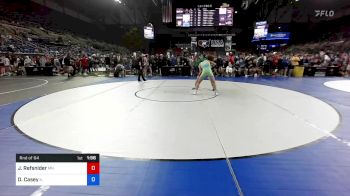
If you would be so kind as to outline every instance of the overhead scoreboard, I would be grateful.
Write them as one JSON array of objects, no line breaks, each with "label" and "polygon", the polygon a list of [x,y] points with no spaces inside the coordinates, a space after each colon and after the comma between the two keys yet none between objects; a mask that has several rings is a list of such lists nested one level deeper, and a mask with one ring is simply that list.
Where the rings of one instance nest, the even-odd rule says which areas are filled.
[{"label": "overhead scoreboard", "polygon": [[233,11],[234,11],[232,7],[227,7],[213,8],[209,6],[209,7],[186,8],[176,8],[176,26],[179,27],[200,27],[221,26],[232,26],[233,24]]},{"label": "overhead scoreboard", "polygon": [[55,186],[98,186],[100,183],[100,161],[99,154],[16,154],[16,186],[40,186],[44,185]]}]

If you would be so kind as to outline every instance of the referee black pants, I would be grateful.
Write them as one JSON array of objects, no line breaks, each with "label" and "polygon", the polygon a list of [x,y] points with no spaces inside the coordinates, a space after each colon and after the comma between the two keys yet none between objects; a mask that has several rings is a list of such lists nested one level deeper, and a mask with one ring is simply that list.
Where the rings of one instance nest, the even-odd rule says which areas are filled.
[{"label": "referee black pants", "polygon": [[141,76],[144,81],[146,81],[146,78],[145,80],[143,69],[139,69],[138,72],[138,81],[141,81]]}]

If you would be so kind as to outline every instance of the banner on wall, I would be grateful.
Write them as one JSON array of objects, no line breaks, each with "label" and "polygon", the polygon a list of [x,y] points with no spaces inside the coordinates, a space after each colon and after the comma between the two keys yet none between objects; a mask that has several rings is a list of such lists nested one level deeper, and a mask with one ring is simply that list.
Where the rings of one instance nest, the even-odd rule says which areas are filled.
[{"label": "banner on wall", "polygon": [[225,44],[223,39],[206,39],[204,40],[198,40],[198,47],[207,48],[211,48],[209,47],[216,48],[221,48],[225,47]]},{"label": "banner on wall", "polygon": [[211,47],[210,46],[210,41],[208,40],[198,40],[198,47],[207,48]]},{"label": "banner on wall", "polygon": [[289,40],[290,38],[290,32],[276,32],[274,33],[268,33],[266,39],[267,40]]},{"label": "banner on wall", "polygon": [[191,37],[191,49],[194,50],[197,48],[197,37]]},{"label": "banner on wall", "polygon": [[224,47],[225,45],[223,40],[221,39],[216,39],[214,40],[210,40],[210,46],[216,48],[220,47]]},{"label": "banner on wall", "polygon": [[226,36],[225,45],[225,51],[231,51],[232,49],[232,36]]}]

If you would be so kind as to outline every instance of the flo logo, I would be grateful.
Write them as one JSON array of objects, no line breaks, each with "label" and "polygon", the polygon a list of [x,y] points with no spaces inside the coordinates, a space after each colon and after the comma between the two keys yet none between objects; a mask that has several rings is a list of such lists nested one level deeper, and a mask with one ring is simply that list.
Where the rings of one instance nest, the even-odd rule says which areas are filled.
[{"label": "flo logo", "polygon": [[333,10],[315,10],[315,17],[333,17],[335,13]]}]

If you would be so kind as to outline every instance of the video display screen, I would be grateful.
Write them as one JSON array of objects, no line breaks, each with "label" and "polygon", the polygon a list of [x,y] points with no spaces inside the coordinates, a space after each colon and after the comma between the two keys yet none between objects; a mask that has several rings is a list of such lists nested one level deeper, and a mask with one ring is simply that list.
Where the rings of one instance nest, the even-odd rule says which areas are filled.
[{"label": "video display screen", "polygon": [[253,39],[256,40],[260,40],[258,39],[265,38],[267,36],[268,32],[268,25],[266,21],[262,21],[260,22],[256,22],[255,28],[254,31],[254,35]]},{"label": "video display screen", "polygon": [[154,39],[154,31],[152,27],[145,26],[144,29],[144,38],[147,39]]},{"label": "video display screen", "polygon": [[177,8],[176,11],[176,26],[179,27],[200,27],[221,26],[232,26],[233,24],[233,13],[234,9],[231,7],[227,7],[229,8]]}]

